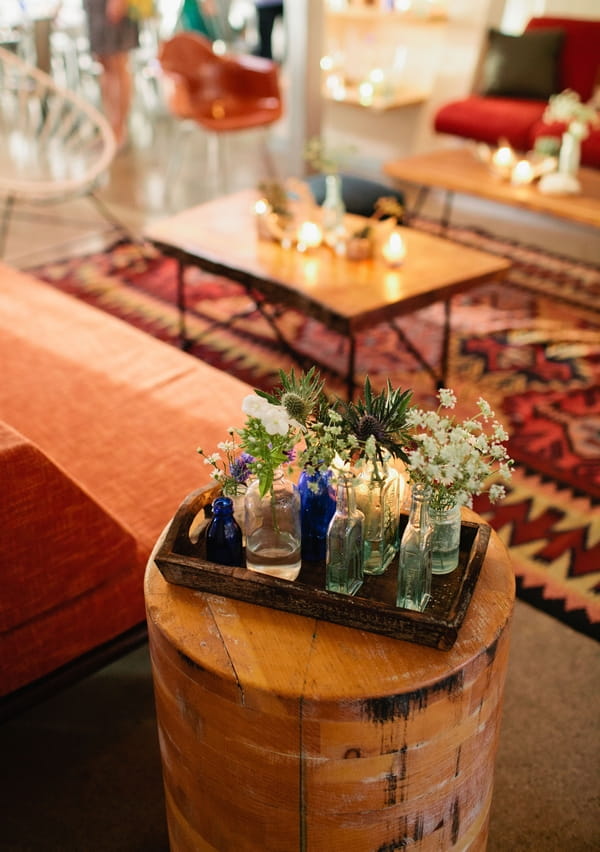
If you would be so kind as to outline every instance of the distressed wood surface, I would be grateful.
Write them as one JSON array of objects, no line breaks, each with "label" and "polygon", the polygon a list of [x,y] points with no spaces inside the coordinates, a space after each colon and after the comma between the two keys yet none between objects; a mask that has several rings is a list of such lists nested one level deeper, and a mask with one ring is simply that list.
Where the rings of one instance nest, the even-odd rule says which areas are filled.
[{"label": "distressed wood surface", "polygon": [[[206,559],[205,536],[196,534],[198,518],[202,519],[202,510],[215,496],[215,485],[190,493],[177,512],[155,557],[156,563],[164,577],[171,583],[338,623],[446,650],[454,644],[473,593],[488,544],[490,529],[489,525],[462,520],[459,567],[445,576],[433,576],[432,599],[423,613],[397,608],[395,604],[397,587],[398,556],[382,576],[365,576],[362,587],[354,597],[325,591],[325,562],[304,563],[296,581],[291,582],[248,570],[244,567],[229,567],[215,564]],[[407,521],[406,514],[400,517],[401,533]]]},{"label": "distressed wood surface", "polygon": [[510,617],[514,600],[514,577],[504,546],[493,532],[477,584],[455,646],[445,651],[170,584],[151,558],[146,572],[145,591],[169,829],[172,852],[297,852],[389,852],[409,846],[417,850],[485,850],[494,764],[508,654]]}]

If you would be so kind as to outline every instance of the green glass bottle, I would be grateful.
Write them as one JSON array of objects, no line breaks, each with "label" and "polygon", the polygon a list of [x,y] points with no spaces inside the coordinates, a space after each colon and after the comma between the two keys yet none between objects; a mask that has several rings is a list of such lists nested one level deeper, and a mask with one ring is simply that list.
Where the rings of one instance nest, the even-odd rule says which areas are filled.
[{"label": "green glass bottle", "polygon": [[363,531],[364,515],[356,506],[354,488],[351,477],[347,475],[339,474],[336,492],[336,509],[328,528],[326,558],[326,590],[354,596],[363,584]]}]

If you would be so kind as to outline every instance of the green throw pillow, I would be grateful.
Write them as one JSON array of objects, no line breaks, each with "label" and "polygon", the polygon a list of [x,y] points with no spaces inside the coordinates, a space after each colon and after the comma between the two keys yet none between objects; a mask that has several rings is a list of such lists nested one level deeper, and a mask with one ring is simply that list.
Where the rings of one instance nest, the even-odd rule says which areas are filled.
[{"label": "green throw pillow", "polygon": [[560,29],[548,29],[530,30],[518,36],[506,34],[494,29],[490,30],[488,36],[488,46],[483,63],[481,95],[507,96],[545,100],[552,94],[558,91],[558,62],[565,32]]}]

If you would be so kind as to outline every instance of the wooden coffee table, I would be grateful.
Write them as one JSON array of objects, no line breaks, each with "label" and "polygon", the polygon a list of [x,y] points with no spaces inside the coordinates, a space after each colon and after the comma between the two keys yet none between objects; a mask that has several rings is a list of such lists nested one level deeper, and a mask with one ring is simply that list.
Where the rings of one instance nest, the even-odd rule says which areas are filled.
[{"label": "wooden coffee table", "polygon": [[419,192],[411,216],[418,213],[430,189],[440,189],[446,192],[445,208],[442,217],[442,227],[447,226],[450,217],[453,194],[460,193],[518,207],[595,228],[600,228],[600,170],[581,168],[578,175],[583,191],[577,195],[552,196],[541,194],[536,183],[523,186],[514,186],[494,175],[475,155],[467,146],[454,149],[444,149],[417,156],[387,162],[383,169],[386,175],[399,182],[419,186]]},{"label": "wooden coffee table", "polygon": [[[511,266],[507,260],[408,228],[401,229],[407,250],[406,260],[401,268],[391,268],[378,259],[349,261],[324,246],[308,254],[284,248],[275,242],[258,239],[253,209],[257,194],[252,189],[211,201],[152,224],[144,235],[163,252],[179,261],[178,294],[182,340],[186,341],[185,316],[186,307],[184,273],[186,265],[194,265],[213,273],[225,276],[242,284],[283,344],[302,365],[307,360],[284,335],[277,321],[277,308],[295,309],[323,323],[350,340],[346,376],[349,399],[355,390],[356,334],[386,320],[439,386],[446,386],[450,327],[450,308],[452,296],[489,280],[503,276]],[[445,324],[439,371],[433,368],[393,320],[439,301],[445,304]],[[316,352],[311,362],[331,370],[331,366],[320,364]],[[357,228],[364,220],[350,216]]]}]

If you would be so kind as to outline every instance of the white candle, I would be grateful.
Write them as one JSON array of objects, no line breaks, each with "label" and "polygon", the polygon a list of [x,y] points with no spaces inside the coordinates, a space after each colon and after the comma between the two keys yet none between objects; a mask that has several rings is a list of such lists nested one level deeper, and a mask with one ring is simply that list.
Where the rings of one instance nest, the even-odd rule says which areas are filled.
[{"label": "white candle", "polygon": [[507,145],[499,147],[492,156],[492,162],[494,166],[500,170],[508,172],[512,167],[515,161],[515,155],[511,147]]},{"label": "white candle", "polygon": [[511,183],[514,185],[524,185],[532,182],[534,175],[532,166],[530,162],[526,160],[520,160],[515,166],[512,172],[511,179]]},{"label": "white candle", "polygon": [[306,251],[320,246],[323,237],[321,228],[315,223],[310,221],[306,221],[299,226],[297,234],[297,247],[299,251]]},{"label": "white candle", "polygon": [[406,249],[402,237],[397,231],[393,231],[385,243],[382,248],[382,254],[385,261],[391,266],[397,266],[402,264],[406,255]]}]

